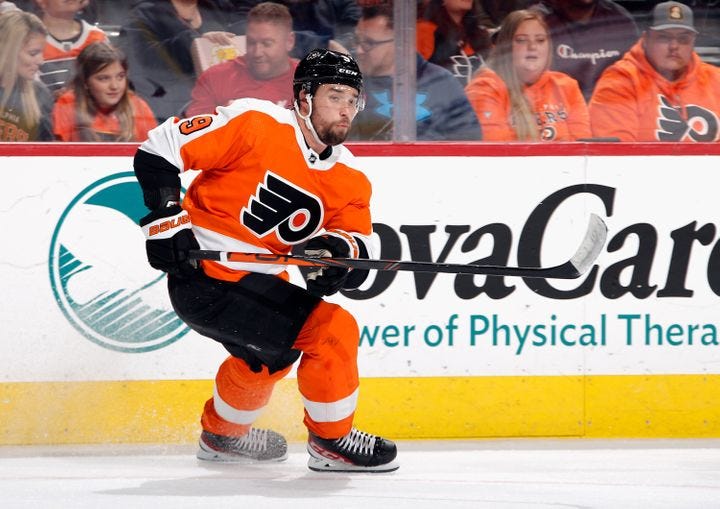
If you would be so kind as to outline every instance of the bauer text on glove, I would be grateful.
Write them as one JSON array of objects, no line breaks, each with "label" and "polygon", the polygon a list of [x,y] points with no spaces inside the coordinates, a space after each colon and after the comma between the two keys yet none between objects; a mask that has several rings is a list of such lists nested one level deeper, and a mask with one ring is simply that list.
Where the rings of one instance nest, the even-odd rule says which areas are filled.
[{"label": "bauer text on glove", "polygon": [[149,263],[153,268],[175,275],[189,275],[197,270],[196,262],[188,259],[188,251],[200,248],[192,231],[192,226],[188,214],[178,205],[172,205],[165,208],[155,210],[140,220],[140,224],[146,237],[146,250]]}]

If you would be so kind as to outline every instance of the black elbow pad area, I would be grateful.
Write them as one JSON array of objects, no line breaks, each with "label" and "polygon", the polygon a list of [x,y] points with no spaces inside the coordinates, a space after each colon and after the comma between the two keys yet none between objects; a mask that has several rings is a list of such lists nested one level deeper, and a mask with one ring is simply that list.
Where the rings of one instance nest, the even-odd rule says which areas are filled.
[{"label": "black elbow pad area", "polygon": [[175,166],[160,156],[149,153],[139,149],[135,154],[133,163],[136,177],[142,189],[145,206],[152,211],[164,206],[165,196],[168,192],[162,192],[163,189],[177,189],[178,198],[181,185],[179,176],[180,170]]}]

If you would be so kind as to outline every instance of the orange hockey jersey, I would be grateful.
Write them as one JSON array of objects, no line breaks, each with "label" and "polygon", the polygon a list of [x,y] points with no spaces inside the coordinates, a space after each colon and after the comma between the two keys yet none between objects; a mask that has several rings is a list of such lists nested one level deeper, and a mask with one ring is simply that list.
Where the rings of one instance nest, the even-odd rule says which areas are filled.
[{"label": "orange hockey jersey", "polygon": [[[572,141],[591,136],[587,106],[577,83],[574,79],[564,73],[553,71],[546,71],[537,82],[524,88],[524,94],[528,99],[535,114],[541,141]],[[466,88],[466,92],[482,126],[483,141],[517,141],[517,136],[513,124],[509,93],[503,80],[496,72],[486,68],[477,73],[471,82]]]},{"label": "orange hockey jersey", "polygon": [[[333,147],[331,155],[323,159],[306,145],[293,110],[285,109],[270,102],[254,99],[241,99],[218,109],[216,114],[168,120],[149,133],[149,138],[139,149],[161,157],[182,171],[193,169],[201,171],[187,191],[182,206],[190,215],[193,231],[202,249],[285,254],[295,245],[305,241],[322,230],[341,230],[360,238],[372,257],[372,225],[369,207],[371,187],[365,175],[355,168],[355,159],[343,145]],[[281,274],[287,266],[204,261],[203,267],[208,276],[235,282],[247,271]]]},{"label": "orange hockey jersey", "polygon": [[[91,137],[83,137],[77,126],[75,96],[74,91],[68,91],[61,95],[56,102],[53,109],[53,127],[56,138],[61,141],[96,141]],[[149,130],[157,126],[157,122],[152,111],[145,101],[131,92],[129,97],[133,112],[134,127],[133,132],[133,139],[128,141],[145,141]],[[126,141],[118,138],[120,131],[120,121],[113,112],[104,113],[100,112],[94,117],[90,127],[99,141]]]},{"label": "orange hockey jersey", "polygon": [[597,82],[589,107],[594,136],[616,137],[623,141],[662,141],[707,142],[719,141],[720,127],[718,116],[720,112],[720,69],[702,61],[694,53],[686,76],[672,83],[658,73],[647,60],[642,45],[638,41],[623,58],[608,68]]},{"label": "orange hockey jersey", "polygon": [[75,59],[86,46],[96,42],[109,42],[108,38],[104,31],[80,19],[81,27],[80,34],[74,39],[70,41],[60,41],[48,34],[43,53],[44,63],[40,66],[39,78],[51,91],[55,92],[61,89],[70,81],[73,74]]}]

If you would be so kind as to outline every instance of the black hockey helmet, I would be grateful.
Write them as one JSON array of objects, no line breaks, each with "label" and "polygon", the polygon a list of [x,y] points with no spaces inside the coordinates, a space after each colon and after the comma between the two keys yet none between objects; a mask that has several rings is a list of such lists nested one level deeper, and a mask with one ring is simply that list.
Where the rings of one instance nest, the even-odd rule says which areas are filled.
[{"label": "black hockey helmet", "polygon": [[307,93],[314,94],[318,86],[322,84],[343,84],[356,89],[361,96],[363,91],[363,81],[361,72],[356,62],[352,56],[332,50],[316,48],[306,55],[298,64],[294,73],[293,86],[294,99],[299,99],[299,91],[304,89]]}]

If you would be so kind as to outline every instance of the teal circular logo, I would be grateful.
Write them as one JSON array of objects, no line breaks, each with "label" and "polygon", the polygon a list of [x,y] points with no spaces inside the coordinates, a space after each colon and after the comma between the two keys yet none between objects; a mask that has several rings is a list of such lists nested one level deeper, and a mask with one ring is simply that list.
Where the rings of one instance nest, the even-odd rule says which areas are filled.
[{"label": "teal circular logo", "polygon": [[165,275],[148,266],[145,256],[144,239],[137,222],[147,212],[142,199],[142,192],[133,172],[121,172],[103,178],[88,186],[73,199],[61,215],[52,236],[49,254],[49,275],[53,294],[62,312],[75,329],[91,341],[110,350],[141,353],[162,348],[182,338],[189,330],[173,311],[168,299]]}]

